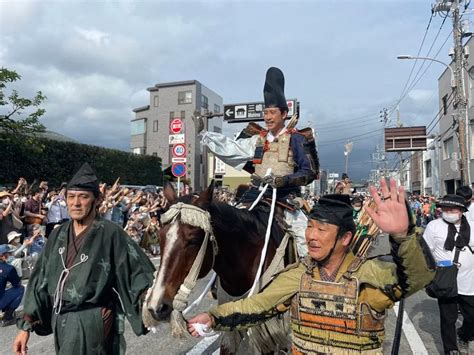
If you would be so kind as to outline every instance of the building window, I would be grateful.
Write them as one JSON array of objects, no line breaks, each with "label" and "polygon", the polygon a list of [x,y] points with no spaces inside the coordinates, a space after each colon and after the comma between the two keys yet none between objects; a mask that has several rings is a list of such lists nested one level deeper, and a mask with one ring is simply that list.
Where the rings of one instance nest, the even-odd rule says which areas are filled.
[{"label": "building window", "polygon": [[185,119],[185,111],[183,110],[181,111],[180,112],[180,117],[181,119]]},{"label": "building window", "polygon": [[454,148],[454,143],[453,137],[451,137],[443,141],[443,159],[449,159],[453,158]]},{"label": "building window", "polygon": [[141,147],[137,148],[133,148],[132,151],[133,154],[139,154],[137,155],[144,154],[145,154],[145,148],[140,148]]},{"label": "building window", "polygon": [[214,113],[220,113],[220,106],[216,104],[214,104]]},{"label": "building window", "polygon": [[178,104],[188,104],[192,103],[192,91],[180,91],[182,92],[178,92]]},{"label": "building window", "polygon": [[443,115],[446,115],[447,114],[448,102],[447,104],[448,97],[447,93],[444,97],[443,95],[442,101],[443,109]]},{"label": "building window", "polygon": [[155,97],[154,95],[154,107],[158,107],[159,105],[159,98],[157,94]]},{"label": "building window", "polygon": [[174,111],[171,111],[169,117],[170,120],[174,119]]},{"label": "building window", "polygon": [[425,178],[430,178],[432,175],[432,166],[431,159],[424,162],[425,174]]},{"label": "building window", "polygon": [[201,104],[202,108],[208,109],[208,97],[204,95],[202,95],[202,97]]},{"label": "building window", "polygon": [[153,123],[153,132],[158,132],[158,120],[154,120]]},{"label": "building window", "polygon": [[133,135],[144,134],[146,131],[146,119],[139,119],[131,122],[131,135]]}]

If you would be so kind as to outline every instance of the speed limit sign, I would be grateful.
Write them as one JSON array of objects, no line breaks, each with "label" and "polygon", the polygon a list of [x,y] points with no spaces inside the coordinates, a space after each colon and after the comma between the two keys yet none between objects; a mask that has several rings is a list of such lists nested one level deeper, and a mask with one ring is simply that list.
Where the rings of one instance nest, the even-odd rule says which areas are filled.
[{"label": "speed limit sign", "polygon": [[173,147],[172,152],[173,150],[173,156],[176,157],[185,157],[186,155],[186,148],[184,144],[175,144]]}]

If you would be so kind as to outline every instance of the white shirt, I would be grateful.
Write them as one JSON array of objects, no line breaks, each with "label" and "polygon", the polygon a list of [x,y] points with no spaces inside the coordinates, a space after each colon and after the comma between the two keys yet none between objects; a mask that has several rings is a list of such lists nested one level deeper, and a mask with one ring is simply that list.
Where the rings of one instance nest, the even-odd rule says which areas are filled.
[{"label": "white shirt", "polygon": [[[429,222],[423,235],[424,239],[428,245],[434,257],[436,262],[454,259],[455,249],[454,247],[452,251],[445,250],[444,247],[448,232],[448,224],[441,218]],[[459,269],[457,279],[458,293],[462,295],[474,295],[474,256],[469,249],[466,247],[460,252],[458,261],[461,265]],[[474,251],[474,223],[470,222],[471,232],[469,245]],[[459,226],[458,224],[456,227],[459,232]],[[456,234],[455,238],[457,240],[458,234]]]}]

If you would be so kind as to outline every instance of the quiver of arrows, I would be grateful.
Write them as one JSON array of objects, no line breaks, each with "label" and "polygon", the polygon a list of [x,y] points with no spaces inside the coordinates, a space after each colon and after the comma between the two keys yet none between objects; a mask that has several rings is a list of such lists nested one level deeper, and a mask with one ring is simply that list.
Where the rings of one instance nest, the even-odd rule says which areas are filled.
[{"label": "quiver of arrows", "polygon": [[365,258],[369,249],[373,242],[377,237],[380,233],[380,229],[375,223],[369,215],[366,210],[367,207],[369,207],[376,211],[376,203],[371,199],[367,199],[364,203],[362,208],[360,212],[358,221],[356,224],[356,232],[352,240],[350,247],[355,256],[359,258]]}]

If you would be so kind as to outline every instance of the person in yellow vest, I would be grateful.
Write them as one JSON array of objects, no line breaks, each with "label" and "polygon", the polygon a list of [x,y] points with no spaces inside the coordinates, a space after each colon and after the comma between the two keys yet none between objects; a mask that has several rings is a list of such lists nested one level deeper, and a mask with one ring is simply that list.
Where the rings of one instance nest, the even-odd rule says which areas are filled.
[{"label": "person in yellow vest", "polygon": [[382,354],[386,311],[398,301],[413,294],[430,283],[434,276],[435,263],[423,239],[414,233],[408,217],[403,187],[397,189],[395,181],[391,180],[389,189],[386,182],[381,180],[381,198],[374,187],[370,189],[377,206],[376,210],[366,209],[370,216],[381,229],[390,235],[392,260],[372,259],[358,259],[349,248],[355,227],[348,195],[327,195],[322,197],[310,213],[306,233],[309,254],[303,261],[283,271],[260,293],[249,298],[224,304],[213,308],[207,313],[200,314],[188,321],[188,331],[194,336],[202,335],[202,329],[228,330],[248,328],[290,309],[293,354]]}]

